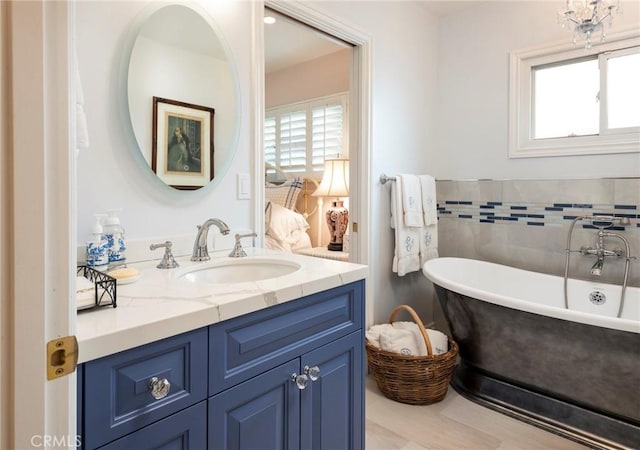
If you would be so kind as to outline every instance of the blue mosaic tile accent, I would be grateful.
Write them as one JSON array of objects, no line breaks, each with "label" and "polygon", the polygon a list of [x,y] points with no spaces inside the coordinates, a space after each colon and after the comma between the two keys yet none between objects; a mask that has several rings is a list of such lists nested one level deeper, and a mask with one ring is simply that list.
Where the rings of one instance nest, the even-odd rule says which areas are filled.
[{"label": "blue mosaic tile accent", "polygon": [[[627,230],[635,233],[640,231],[640,210],[639,205],[623,204],[563,203],[517,203],[498,201],[474,201],[450,199],[441,201],[436,207],[440,217],[452,220],[462,219],[485,224],[504,224],[528,226],[564,227],[569,222],[580,216],[597,216],[602,215],[629,218],[632,223],[628,226],[613,226],[606,229],[621,231]],[[581,223],[582,227],[586,229],[598,229],[591,224]]]},{"label": "blue mosaic tile accent", "polygon": [[[615,226],[610,226],[612,227],[607,227],[606,230],[611,231],[625,231],[627,227]],[[600,229],[596,226],[595,226],[588,224],[584,224],[581,226],[585,229],[592,229],[597,230]],[[637,225],[640,226],[640,224]]]}]

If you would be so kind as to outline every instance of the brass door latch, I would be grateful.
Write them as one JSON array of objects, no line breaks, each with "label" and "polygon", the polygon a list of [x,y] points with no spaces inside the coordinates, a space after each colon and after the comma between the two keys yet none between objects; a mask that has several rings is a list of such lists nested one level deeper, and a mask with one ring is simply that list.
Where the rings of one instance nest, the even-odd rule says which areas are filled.
[{"label": "brass door latch", "polygon": [[75,336],[67,336],[52,340],[47,343],[47,379],[50,380],[62,377],[74,372],[76,369],[78,357],[78,344]]}]

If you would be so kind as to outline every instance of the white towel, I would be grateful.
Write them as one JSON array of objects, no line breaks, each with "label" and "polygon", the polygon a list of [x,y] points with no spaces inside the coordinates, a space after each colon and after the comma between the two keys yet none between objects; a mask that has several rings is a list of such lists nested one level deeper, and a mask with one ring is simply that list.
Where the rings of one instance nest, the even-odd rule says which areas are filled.
[{"label": "white towel", "polygon": [[426,226],[420,229],[420,265],[423,266],[425,262],[431,259],[438,258],[439,255],[438,250],[438,231],[437,224]]},{"label": "white towel", "polygon": [[94,283],[82,276],[77,276],[76,281],[76,308],[79,309],[95,305],[95,295],[96,287]]},{"label": "white towel", "polygon": [[[418,356],[424,356],[428,355],[426,344],[422,335],[416,323],[399,321],[389,324],[374,325],[367,330],[366,337],[370,344],[386,351],[407,355]],[[427,334],[431,343],[433,356],[448,352],[448,337],[443,333],[439,331],[430,329],[426,329]]]},{"label": "white towel", "polygon": [[420,175],[419,178],[421,190],[422,203],[422,207],[424,219],[424,224],[425,226],[437,224],[437,211],[436,190],[435,177],[428,175]]},{"label": "white towel", "polygon": [[[448,339],[447,335],[437,330],[427,328],[426,331],[432,347],[432,355],[439,355],[448,352]],[[418,335],[423,343],[424,340],[418,326],[415,322],[402,321],[392,323],[394,327],[400,329],[407,329]],[[424,355],[427,355],[426,344],[424,346]]]},{"label": "white towel", "polygon": [[416,335],[412,330],[406,329],[400,329],[392,327],[380,333],[380,348],[385,351],[401,354],[407,356],[423,356],[427,354],[425,341],[420,334]]},{"label": "white towel", "polygon": [[414,271],[419,271],[421,267],[420,260],[420,233],[421,227],[409,227],[405,226],[404,220],[402,196],[402,182],[401,177],[396,177],[396,182],[391,184],[391,203],[393,223],[393,227],[395,230],[395,250],[392,265],[392,271],[402,276]]},{"label": "white towel", "polygon": [[436,192],[435,178],[429,175],[420,175],[419,177],[421,188],[423,213],[425,226],[421,229],[420,240],[420,260],[422,266],[427,261],[438,257],[438,231],[437,227],[438,221],[437,215]]},{"label": "white towel", "polygon": [[404,225],[408,227],[422,227],[424,223],[423,218],[420,180],[420,179],[417,175],[401,174],[396,177],[396,178],[401,180],[403,217],[404,219]]}]

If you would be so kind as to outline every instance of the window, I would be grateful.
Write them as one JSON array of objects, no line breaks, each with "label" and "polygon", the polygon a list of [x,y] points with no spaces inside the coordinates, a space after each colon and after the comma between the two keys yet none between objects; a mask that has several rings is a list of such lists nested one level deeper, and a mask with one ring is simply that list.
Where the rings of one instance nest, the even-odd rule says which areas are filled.
[{"label": "window", "polygon": [[335,95],[266,110],[264,128],[264,142],[265,162],[278,167],[286,172],[296,173],[304,177],[321,179],[325,160],[341,156],[348,156],[347,145],[348,140],[347,125],[347,94]]},{"label": "window", "polygon": [[640,152],[640,82],[640,38],[637,34],[619,37],[608,41],[587,51],[573,47],[557,47],[520,51],[511,54],[510,78],[510,132],[509,157],[522,157],[635,152]]}]

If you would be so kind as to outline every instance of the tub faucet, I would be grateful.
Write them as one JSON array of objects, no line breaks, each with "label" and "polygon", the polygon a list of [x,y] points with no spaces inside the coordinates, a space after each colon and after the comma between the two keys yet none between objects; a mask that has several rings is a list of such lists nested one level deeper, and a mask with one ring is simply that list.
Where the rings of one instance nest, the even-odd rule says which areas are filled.
[{"label": "tub faucet", "polygon": [[604,258],[599,256],[598,259],[591,269],[591,274],[597,276],[601,276],[604,262]]},{"label": "tub faucet", "polygon": [[231,231],[226,223],[219,219],[212,218],[207,220],[201,225],[197,225],[198,231],[194,244],[194,246],[191,261],[206,261],[210,259],[207,246],[208,231],[211,225],[215,225],[220,229],[221,234],[226,235]]}]

